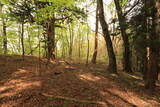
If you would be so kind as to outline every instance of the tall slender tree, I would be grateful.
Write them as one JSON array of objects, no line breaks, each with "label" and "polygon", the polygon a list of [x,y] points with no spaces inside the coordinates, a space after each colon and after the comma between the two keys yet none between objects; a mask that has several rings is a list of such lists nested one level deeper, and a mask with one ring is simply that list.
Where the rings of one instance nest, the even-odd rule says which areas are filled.
[{"label": "tall slender tree", "polygon": [[99,25],[98,21],[99,22],[98,12],[98,8],[99,8],[97,3],[96,12],[96,23],[95,34],[95,38],[94,51],[92,59],[92,63],[95,64],[96,62],[97,55],[98,51],[98,30],[99,26],[97,25]]},{"label": "tall slender tree", "polygon": [[89,25],[87,23],[87,55],[86,62],[86,66],[88,66],[89,60],[90,49],[90,45],[89,34]]},{"label": "tall slender tree", "polygon": [[126,19],[124,15],[123,16],[122,8],[120,4],[120,0],[114,0],[114,1],[116,8],[118,16],[119,24],[120,28],[123,41],[124,50],[123,55],[123,63],[124,71],[128,72],[132,72],[131,68],[130,53],[130,48],[129,39],[126,31],[127,29]]},{"label": "tall slender tree", "polygon": [[72,24],[70,24],[69,27],[69,57],[71,60],[72,57],[72,55],[73,51],[72,53],[73,49],[73,45],[74,35],[74,28]]},{"label": "tall slender tree", "polygon": [[24,61],[25,52],[24,41],[24,22],[22,20],[21,25],[21,39],[22,51],[22,55]]},{"label": "tall slender tree", "polygon": [[146,88],[151,89],[155,88],[156,84],[156,81],[158,77],[158,62],[159,50],[159,46],[157,46],[156,41],[159,40],[160,36],[160,29],[159,31],[160,26],[159,22],[160,18],[159,20],[160,15],[159,11],[160,1],[158,0],[154,0],[150,1],[146,1],[146,4],[145,4],[147,8],[148,12],[148,21],[149,27],[151,31],[149,34],[148,39],[150,43],[148,47],[148,68],[146,73],[146,77],[145,84]]},{"label": "tall slender tree", "polygon": [[0,1],[0,13],[2,17],[1,16],[2,22],[2,26],[3,40],[3,47],[4,53],[6,56],[7,52],[7,27],[6,22],[3,11],[3,5]]},{"label": "tall slender tree", "polygon": [[108,52],[109,62],[109,68],[110,72],[116,73],[117,71],[116,59],[115,54],[114,52],[112,43],[110,35],[108,28],[108,25],[105,20],[104,13],[103,0],[97,0],[97,4],[100,5],[97,7],[99,7],[98,11],[99,9],[99,19],[102,27],[104,38],[105,39]]}]

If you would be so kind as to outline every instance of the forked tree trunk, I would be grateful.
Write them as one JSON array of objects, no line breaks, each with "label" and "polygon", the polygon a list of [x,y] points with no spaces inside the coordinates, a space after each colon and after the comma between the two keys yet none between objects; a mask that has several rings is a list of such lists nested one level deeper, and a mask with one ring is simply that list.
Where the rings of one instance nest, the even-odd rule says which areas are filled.
[{"label": "forked tree trunk", "polygon": [[107,48],[108,52],[109,62],[109,68],[110,72],[116,73],[117,71],[116,61],[115,54],[113,48],[112,42],[110,36],[109,30],[108,29],[108,25],[105,20],[104,14],[103,1],[104,0],[97,0],[97,2],[99,6],[99,17],[103,32],[106,43]]},{"label": "forked tree trunk", "polygon": [[128,36],[126,32],[127,28],[126,30],[127,25],[126,27],[126,21],[124,15],[123,17],[122,9],[120,5],[119,0],[114,0],[118,16],[119,23],[122,37],[123,41],[124,50],[123,55],[123,65],[124,71],[128,72],[132,72],[131,68],[130,53],[130,47],[129,40]]},{"label": "forked tree trunk", "polygon": [[96,62],[98,50],[98,26],[99,28],[98,23],[99,18],[98,15],[98,5],[97,3],[96,14],[96,24],[95,37],[95,42],[94,51],[92,59],[92,63],[95,64]]}]

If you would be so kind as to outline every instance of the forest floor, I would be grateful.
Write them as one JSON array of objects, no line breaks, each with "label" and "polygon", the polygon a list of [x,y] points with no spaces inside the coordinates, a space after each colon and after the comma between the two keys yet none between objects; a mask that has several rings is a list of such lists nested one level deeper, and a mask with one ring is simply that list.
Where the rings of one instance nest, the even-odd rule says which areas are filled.
[{"label": "forest floor", "polygon": [[160,82],[156,84],[159,86],[152,92],[145,90],[143,86],[144,85],[141,77],[137,74],[129,74],[119,71],[118,75],[112,74],[107,73],[106,68],[106,64],[102,63],[99,63],[95,65],[90,64],[87,68],[84,64],[73,61],[66,62],[62,60],[59,60],[55,62],[51,62],[47,65],[45,59],[40,59],[40,63],[38,62],[39,60],[37,57],[26,56],[24,61],[20,58],[22,57],[17,55],[11,56],[0,56],[0,107],[160,107]]}]

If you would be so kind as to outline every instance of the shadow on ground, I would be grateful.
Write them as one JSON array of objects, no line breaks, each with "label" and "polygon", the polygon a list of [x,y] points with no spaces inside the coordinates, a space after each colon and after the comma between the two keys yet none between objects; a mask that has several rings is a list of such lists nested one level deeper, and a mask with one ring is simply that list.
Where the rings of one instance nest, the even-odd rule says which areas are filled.
[{"label": "shadow on ground", "polygon": [[[25,60],[23,61],[20,56],[0,56],[1,61],[0,62],[0,69],[1,73],[0,78],[0,106],[5,107],[12,107],[10,106],[19,107],[26,107],[30,106],[41,107],[97,107],[147,107],[145,106],[152,107],[156,107],[160,106],[157,100],[159,94],[150,94],[142,88],[144,84],[140,78],[131,77],[134,75],[128,75],[122,73],[118,75],[111,75],[104,72],[104,66],[100,64],[98,65],[91,65],[87,67],[81,64],[74,64],[68,65],[62,61],[61,63],[57,62],[52,62],[48,65],[46,65],[47,60],[43,59],[40,60],[36,57],[25,57]],[[45,96],[45,94],[49,95],[51,96]],[[60,96],[64,98],[56,97]],[[98,103],[100,102],[103,103],[103,104]]]}]

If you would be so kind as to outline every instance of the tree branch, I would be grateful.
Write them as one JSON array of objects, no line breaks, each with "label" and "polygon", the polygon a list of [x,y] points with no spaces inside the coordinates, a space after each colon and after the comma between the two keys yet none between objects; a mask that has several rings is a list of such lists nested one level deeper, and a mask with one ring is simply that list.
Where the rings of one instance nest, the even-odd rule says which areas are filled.
[{"label": "tree branch", "polygon": [[125,12],[123,16],[125,16],[131,11],[139,4],[140,0],[139,0],[135,3],[134,4],[127,12]]}]

